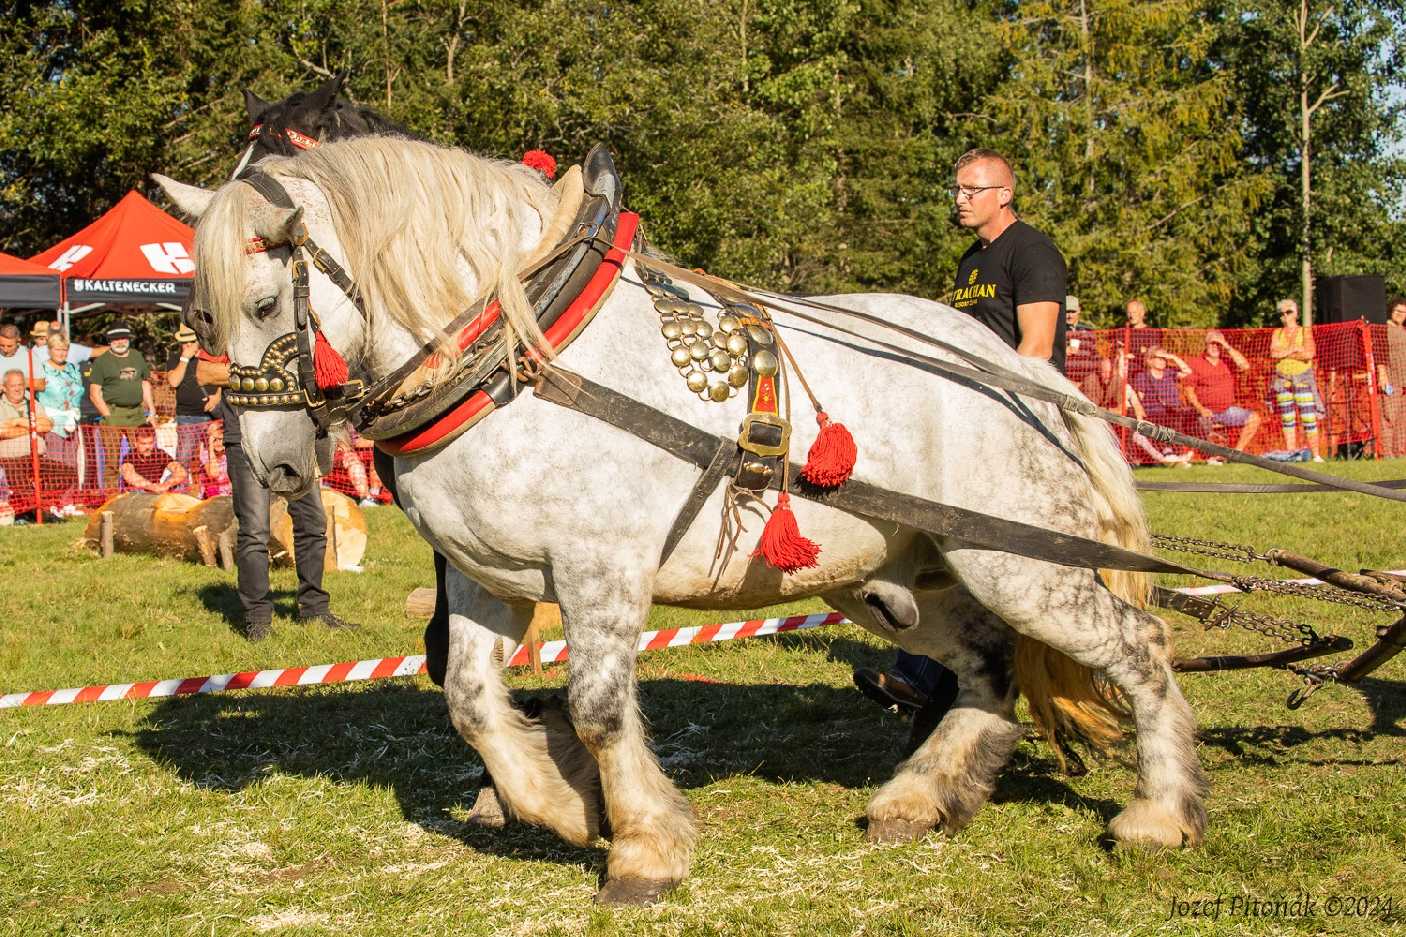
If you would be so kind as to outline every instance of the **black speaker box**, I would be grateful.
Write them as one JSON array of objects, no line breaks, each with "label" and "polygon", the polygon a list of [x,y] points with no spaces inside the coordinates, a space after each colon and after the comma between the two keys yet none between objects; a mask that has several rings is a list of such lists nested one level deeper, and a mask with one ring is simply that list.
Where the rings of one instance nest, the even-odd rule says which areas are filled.
[{"label": "black speaker box", "polygon": [[1350,276],[1324,276],[1317,278],[1316,289],[1317,298],[1314,319],[1316,323],[1335,323],[1363,319],[1373,323],[1384,324],[1387,319],[1385,284],[1382,277],[1370,275],[1354,275]]}]

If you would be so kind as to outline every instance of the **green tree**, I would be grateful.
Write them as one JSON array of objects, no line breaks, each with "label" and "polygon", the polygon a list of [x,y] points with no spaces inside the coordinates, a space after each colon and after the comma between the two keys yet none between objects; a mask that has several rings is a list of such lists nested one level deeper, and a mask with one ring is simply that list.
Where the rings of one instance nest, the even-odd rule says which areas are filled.
[{"label": "green tree", "polygon": [[1006,151],[1013,155],[1019,181],[1018,209],[1054,237],[1070,264],[1070,284],[1097,321],[1112,325],[1123,301],[1136,295],[1146,301],[1156,324],[1167,326],[1211,325],[1220,320],[1241,276],[1250,221],[1269,188],[1262,176],[1241,164],[1234,79],[1209,59],[1222,27],[1206,0],[1040,0],[1011,4],[997,33],[1014,64],[989,106]]}]

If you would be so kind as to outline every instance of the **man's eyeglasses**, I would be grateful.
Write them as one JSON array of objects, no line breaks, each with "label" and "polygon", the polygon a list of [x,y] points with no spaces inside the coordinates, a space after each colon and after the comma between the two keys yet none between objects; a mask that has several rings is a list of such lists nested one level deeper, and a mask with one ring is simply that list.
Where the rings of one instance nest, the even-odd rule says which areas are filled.
[{"label": "man's eyeglasses", "polygon": [[964,197],[969,201],[982,192],[993,189],[1005,188],[1001,185],[975,186],[959,186],[948,189],[954,200],[959,200]]}]

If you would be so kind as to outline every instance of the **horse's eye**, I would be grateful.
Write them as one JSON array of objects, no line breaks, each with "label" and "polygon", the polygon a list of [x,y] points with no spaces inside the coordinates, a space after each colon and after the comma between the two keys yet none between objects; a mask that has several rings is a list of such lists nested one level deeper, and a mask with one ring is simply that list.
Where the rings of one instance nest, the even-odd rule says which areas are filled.
[{"label": "horse's eye", "polygon": [[256,317],[260,319],[267,318],[274,310],[277,304],[276,297],[269,297],[256,303],[254,310]]}]

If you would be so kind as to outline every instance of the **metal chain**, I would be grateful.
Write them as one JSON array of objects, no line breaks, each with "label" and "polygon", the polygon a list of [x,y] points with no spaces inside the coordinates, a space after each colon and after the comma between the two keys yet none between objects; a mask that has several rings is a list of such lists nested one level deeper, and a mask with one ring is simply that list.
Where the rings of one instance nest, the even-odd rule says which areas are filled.
[{"label": "metal chain", "polygon": [[1269,562],[1268,555],[1256,551],[1253,547],[1198,538],[1160,534],[1152,534],[1152,541],[1155,546],[1177,552],[1191,553],[1246,563]]},{"label": "metal chain", "polygon": [[1367,594],[1338,589],[1334,587],[1259,577],[1237,576],[1231,582],[1240,590],[1246,592],[1270,592],[1365,609],[1369,611],[1400,613],[1401,609],[1397,604],[1388,599]]},{"label": "metal chain", "polygon": [[1319,636],[1311,625],[1286,620],[1236,607],[1221,622],[1217,622],[1219,627],[1228,628],[1232,622],[1246,629],[1281,641],[1309,646],[1319,641]]}]

